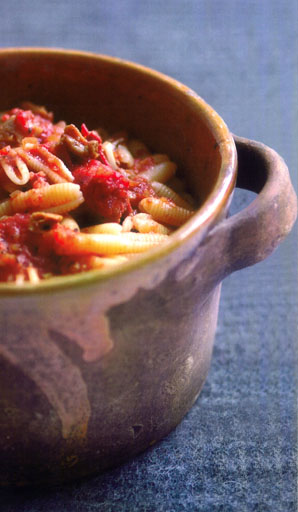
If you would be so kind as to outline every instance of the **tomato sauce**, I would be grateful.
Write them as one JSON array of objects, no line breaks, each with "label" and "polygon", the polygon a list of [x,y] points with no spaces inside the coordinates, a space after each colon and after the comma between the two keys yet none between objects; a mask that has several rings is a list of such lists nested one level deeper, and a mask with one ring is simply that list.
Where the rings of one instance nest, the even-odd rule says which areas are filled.
[{"label": "tomato sauce", "polygon": [[155,197],[156,194],[149,181],[145,178],[141,176],[137,176],[133,179],[129,181],[129,194],[130,204],[132,208],[137,208],[138,204],[143,198],[151,196]]},{"label": "tomato sauce", "polygon": [[52,244],[45,235],[31,225],[31,214],[16,214],[12,216],[4,218],[0,220],[0,281],[14,281],[18,275],[25,273],[28,267],[36,267],[40,277],[50,274],[55,274],[59,273],[59,269],[58,260],[53,251]]},{"label": "tomato sauce", "polygon": [[101,163],[97,160],[92,159],[82,165],[74,167],[72,171],[75,179],[75,183],[79,184],[85,200],[86,205],[91,212],[102,217],[108,221],[120,222],[121,217],[125,213],[130,213],[131,209],[128,196],[129,180],[119,172]]},{"label": "tomato sauce", "polygon": [[0,130],[2,136],[1,145],[3,147],[9,144],[13,146],[19,145],[21,139],[25,137],[36,137],[40,143],[44,141],[54,132],[55,128],[53,124],[49,119],[45,118],[38,114],[34,114],[32,111],[15,108],[2,115],[1,120],[3,124]]}]

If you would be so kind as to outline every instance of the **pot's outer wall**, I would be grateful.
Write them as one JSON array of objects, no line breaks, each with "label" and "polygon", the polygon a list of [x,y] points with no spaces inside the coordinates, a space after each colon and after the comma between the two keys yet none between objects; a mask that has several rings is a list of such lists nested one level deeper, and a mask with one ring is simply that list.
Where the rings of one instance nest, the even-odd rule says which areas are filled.
[{"label": "pot's outer wall", "polygon": [[[103,315],[98,306],[88,317],[88,324],[92,326],[95,342],[97,337],[103,351],[91,354],[90,347],[77,340],[86,335],[85,314],[91,303],[104,306],[102,294],[94,289],[82,294],[80,304],[70,303],[66,293],[56,297],[46,295],[25,303],[21,301],[17,310],[11,311],[12,302],[8,298],[1,311],[1,322],[7,337],[2,339],[0,369],[1,408],[4,412],[0,433],[1,467],[1,484],[23,484],[66,480],[111,466],[153,444],[175,427],[196,399],[208,372],[217,317],[220,286],[212,292],[204,290],[205,284],[201,282],[199,269],[205,264],[196,255],[197,265],[190,254],[192,272],[185,272],[187,258],[169,273],[152,289],[139,288],[127,302],[110,307]],[[77,324],[58,327],[54,317],[60,309],[60,319],[68,320],[69,308],[77,308]],[[31,308],[35,309],[37,322],[34,327],[27,319]],[[16,321],[12,329],[11,315],[15,316]],[[103,335],[103,320],[106,330]]]}]

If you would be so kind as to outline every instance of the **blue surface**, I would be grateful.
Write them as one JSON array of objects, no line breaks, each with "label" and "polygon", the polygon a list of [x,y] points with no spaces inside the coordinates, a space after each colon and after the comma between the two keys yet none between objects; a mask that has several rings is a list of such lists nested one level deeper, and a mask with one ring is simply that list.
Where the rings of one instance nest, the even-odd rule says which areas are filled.
[{"label": "blue surface", "polygon": [[[266,261],[229,277],[224,281],[212,367],[202,394],[189,414],[173,433],[155,447],[118,469],[73,485],[49,491],[33,489],[15,493],[5,491],[1,492],[0,509],[6,512],[68,511],[77,512],[127,512],[221,511],[294,512],[297,508],[297,327],[298,310],[297,223],[290,236]],[[262,141],[277,150],[287,162],[297,192],[298,90],[298,5],[296,0],[225,0],[182,0],[142,2],[138,0],[62,2],[56,0],[47,3],[11,0],[1,6],[0,46],[55,46],[88,50],[122,57],[157,69],[178,79],[194,89],[221,114],[231,130],[239,135]],[[242,208],[250,199],[250,194],[238,191],[235,195],[233,211]]]}]

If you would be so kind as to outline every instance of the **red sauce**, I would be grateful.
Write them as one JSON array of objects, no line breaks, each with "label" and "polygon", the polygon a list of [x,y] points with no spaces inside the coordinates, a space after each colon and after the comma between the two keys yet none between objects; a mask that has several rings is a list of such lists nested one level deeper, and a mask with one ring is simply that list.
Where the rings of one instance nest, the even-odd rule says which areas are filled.
[{"label": "red sauce", "polygon": [[75,178],[75,182],[79,184],[84,196],[85,202],[88,209],[93,213],[102,217],[107,221],[120,222],[121,218],[124,214],[130,214],[133,208],[136,208],[139,202],[145,197],[156,195],[152,187],[146,178],[139,176],[130,180],[117,171],[113,170],[110,166],[103,165],[97,160],[89,160],[85,164],[75,167],[72,171]]},{"label": "red sauce", "polygon": [[16,108],[11,111],[12,114],[16,116],[14,121],[17,129],[25,136],[34,136],[38,138],[40,142],[44,141],[47,137],[53,133],[54,129],[53,123],[50,120],[43,117],[38,114],[33,114],[33,112],[29,110],[24,110]]},{"label": "red sauce", "polygon": [[31,214],[17,214],[0,220],[0,281],[11,281],[15,279],[18,274],[23,274],[29,266],[34,266],[37,270],[40,277],[46,274],[51,273],[55,274],[59,273],[58,261],[53,252],[51,244],[46,236],[39,232],[33,229],[30,223],[31,218]]},{"label": "red sauce", "polygon": [[29,188],[40,188],[45,186],[49,186],[49,184],[47,180],[47,178],[44,172],[40,171],[41,172],[30,172],[29,175],[30,177],[28,182],[30,186]]},{"label": "red sauce", "polygon": [[0,155],[3,156],[7,156],[9,153],[11,149],[12,148],[8,145],[6,146],[1,149],[0,150]]},{"label": "red sauce", "polygon": [[147,171],[148,170],[153,167],[156,163],[153,156],[149,156],[145,158],[137,158],[135,159],[133,169],[136,174]]},{"label": "red sauce", "polygon": [[129,193],[130,203],[132,208],[137,208],[138,204],[142,199],[146,197],[151,196],[155,197],[156,194],[151,185],[149,181],[145,178],[140,176],[136,176],[135,180],[130,180],[129,185]]},{"label": "red sauce", "polygon": [[38,114],[34,114],[31,110],[25,110],[18,108],[13,108],[1,117],[2,125],[0,125],[0,143],[2,148],[8,145],[10,145],[14,147],[19,145],[23,137],[36,137],[39,142],[43,142],[55,132],[55,125],[48,119]]},{"label": "red sauce", "polygon": [[107,221],[119,222],[122,216],[131,212],[131,208],[128,195],[129,185],[129,180],[119,172],[101,163],[97,160],[91,159],[84,164],[75,167],[72,171],[75,178],[75,182],[79,184],[83,194],[87,208],[93,213],[102,217]]}]

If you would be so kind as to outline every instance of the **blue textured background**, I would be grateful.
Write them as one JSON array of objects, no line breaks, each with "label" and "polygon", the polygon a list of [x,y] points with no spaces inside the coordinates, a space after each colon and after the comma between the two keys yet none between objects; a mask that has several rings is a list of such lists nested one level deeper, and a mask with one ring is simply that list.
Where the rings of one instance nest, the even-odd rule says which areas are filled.
[{"label": "blue textured background", "polygon": [[[121,467],[105,474],[70,486],[52,490],[0,491],[0,509],[6,512],[69,512],[129,512],[221,511],[294,512],[297,508],[297,326],[298,311],[297,224],[290,236],[266,261],[229,277],[224,281],[213,362],[205,387],[195,406],[175,431],[157,446]],[[178,79],[194,89],[222,115],[231,130],[239,135],[262,141],[277,150],[287,162],[297,192],[298,104],[298,5],[297,0],[157,0],[63,1],[12,0],[1,3],[0,32],[0,47],[15,46],[54,46],[94,51],[129,59],[157,69]],[[250,194],[238,191],[235,196],[233,212],[244,206],[250,199]]]}]

